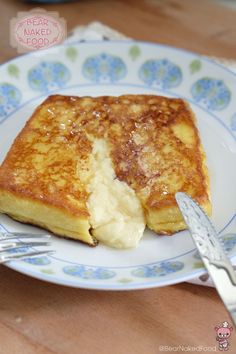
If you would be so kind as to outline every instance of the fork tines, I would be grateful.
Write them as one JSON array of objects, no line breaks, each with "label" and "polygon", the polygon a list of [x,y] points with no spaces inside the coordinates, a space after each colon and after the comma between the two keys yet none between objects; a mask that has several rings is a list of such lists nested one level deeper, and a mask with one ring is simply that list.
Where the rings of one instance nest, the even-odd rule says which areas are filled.
[{"label": "fork tines", "polygon": [[48,234],[38,234],[28,233],[12,232],[0,231],[0,241],[2,240],[6,240],[22,238],[46,238],[48,239],[52,236]]},{"label": "fork tines", "polygon": [[[38,247],[47,246],[51,244],[48,240],[51,236],[48,234],[38,234],[26,233],[14,232],[0,231],[0,264],[11,260],[15,260],[39,255],[55,253],[51,250],[39,250],[33,248]],[[36,242],[31,240],[36,238]],[[16,253],[8,253],[11,251]],[[27,241],[26,239],[32,239]],[[6,242],[10,240],[14,241]]]}]

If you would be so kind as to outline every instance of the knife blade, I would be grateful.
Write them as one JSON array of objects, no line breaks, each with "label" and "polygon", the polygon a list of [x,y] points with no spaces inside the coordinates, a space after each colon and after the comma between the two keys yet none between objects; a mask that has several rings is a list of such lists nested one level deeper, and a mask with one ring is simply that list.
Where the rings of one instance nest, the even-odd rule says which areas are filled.
[{"label": "knife blade", "polygon": [[182,192],[175,193],[176,200],[184,219],[189,229],[193,239],[201,256],[203,262],[223,302],[231,317],[235,327],[236,327],[236,276],[232,265],[224,250],[224,247],[220,240],[216,231],[210,220],[203,209],[198,205],[199,204],[186,194]]}]

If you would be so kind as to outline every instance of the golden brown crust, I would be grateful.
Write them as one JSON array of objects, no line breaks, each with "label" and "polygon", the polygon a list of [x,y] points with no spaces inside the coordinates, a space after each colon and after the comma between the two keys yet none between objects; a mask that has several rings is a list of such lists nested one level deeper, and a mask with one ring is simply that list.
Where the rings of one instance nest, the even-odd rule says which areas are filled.
[{"label": "golden brown crust", "polygon": [[[112,104],[110,110],[113,119],[110,125],[109,134],[109,138],[111,149],[111,155],[113,160],[116,173],[119,179],[128,183],[136,192],[142,200],[145,209],[161,209],[171,207],[176,204],[175,197],[175,193],[180,190],[190,194],[190,195],[201,203],[209,200],[208,191],[207,179],[205,167],[205,157],[202,148],[198,132],[193,114],[186,102],[180,99],[168,99],[164,97],[154,96],[139,96],[137,100],[133,100],[131,95],[124,98],[128,107],[117,115],[114,114]],[[178,134],[178,127],[184,128],[186,133],[191,135],[188,142],[182,141]],[[139,103],[138,111],[134,104]]]},{"label": "golden brown crust", "polygon": [[16,139],[0,169],[0,189],[13,193],[20,198],[24,198],[63,210],[72,215],[89,220],[89,215],[86,204],[88,197],[85,184],[80,177],[81,161],[85,164],[91,153],[93,138],[105,138],[109,144],[111,156],[116,174],[120,181],[124,181],[134,189],[142,204],[146,214],[148,226],[157,232],[164,233],[171,233],[178,230],[165,225],[179,224],[183,228],[182,219],[176,204],[174,196],[177,191],[184,191],[193,197],[209,211],[210,207],[208,179],[204,155],[192,111],[184,100],[151,95],[126,95],[118,97],[107,96],[94,98],[88,97],[71,97],[57,95],[49,97],[39,106]]},{"label": "golden brown crust", "polygon": [[[77,164],[77,160],[86,158],[89,154],[91,150],[91,144],[82,132],[74,134],[72,129],[65,129],[63,124],[68,125],[68,119],[63,123],[66,109],[70,110],[70,104],[66,96],[64,100],[57,100],[57,96],[51,96],[38,107],[19,135],[17,136],[0,169],[0,187],[20,196],[24,196],[33,200],[38,200],[45,204],[68,210],[71,214],[87,217],[89,216],[85,203],[88,195],[86,191],[78,180],[76,173]],[[55,109],[55,114],[49,112]]]}]

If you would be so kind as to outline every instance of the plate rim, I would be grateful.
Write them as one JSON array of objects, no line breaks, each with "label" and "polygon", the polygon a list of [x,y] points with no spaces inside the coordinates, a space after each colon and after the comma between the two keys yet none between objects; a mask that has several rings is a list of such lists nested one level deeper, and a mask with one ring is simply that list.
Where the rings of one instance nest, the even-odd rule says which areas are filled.
[{"label": "plate rim", "polygon": [[[81,282],[77,278],[75,282],[73,279],[64,281],[65,280],[56,276],[48,275],[41,273],[32,269],[24,268],[19,261],[18,265],[13,262],[9,262],[6,266],[28,276],[59,285],[96,290],[134,290],[152,288],[180,283],[200,276],[206,272],[206,269],[203,267],[193,271],[192,270],[174,279],[165,280],[160,281],[160,278],[151,281],[146,284],[145,282],[138,284],[139,283],[119,284],[114,285],[101,283],[100,287],[98,283],[92,284],[91,278],[87,284],[83,279]],[[40,58],[45,57],[46,52],[52,52],[56,49],[60,50],[62,48],[70,46],[81,46],[94,44],[105,45],[115,44],[118,43],[127,45],[136,44],[152,46],[162,48],[166,48],[172,51],[176,51],[182,54],[198,58],[211,64],[217,67],[231,75],[236,79],[236,75],[233,71],[221,64],[216,62],[212,59],[208,58],[203,55],[191,51],[166,44],[162,44],[146,41],[121,39],[123,40],[108,40],[110,41],[92,40],[81,42],[78,40],[61,44],[57,46],[39,51],[29,52],[10,59],[5,62],[0,64],[0,69],[10,63],[19,61],[26,56],[31,56]],[[236,138],[227,126],[216,116],[211,112],[194,102],[190,102],[202,109],[208,114],[212,114],[217,120],[227,131],[234,140],[236,140]],[[45,96],[45,92],[25,102],[0,122],[2,123],[11,116],[30,102]],[[168,90],[164,90],[167,94],[170,93],[175,96],[182,97]],[[52,94],[60,90],[56,89],[47,94]],[[138,87],[148,87],[144,85],[135,85]],[[64,89],[72,88],[73,86],[65,87]],[[93,87],[96,83],[88,84]],[[227,226],[227,225],[220,231],[222,232]],[[188,252],[189,253],[197,249],[196,248]],[[125,86],[121,82],[120,86]],[[127,84],[127,86],[132,86],[132,84]],[[84,86],[82,85],[73,85],[76,86]],[[234,255],[229,258],[232,258],[236,255]],[[236,214],[232,217],[233,219]]]},{"label": "plate rim", "polygon": [[16,57],[7,60],[0,64],[0,68],[5,65],[13,61],[19,60],[26,56],[31,56],[40,57],[39,53],[43,53],[48,51],[52,51],[56,48],[61,48],[65,46],[77,45],[98,44],[113,44],[117,43],[128,44],[133,43],[161,47],[177,51],[184,52],[185,54],[195,56],[220,68],[236,77],[236,73],[229,68],[215,61],[211,56],[209,57],[206,55],[195,52],[187,49],[169,45],[164,43],[157,43],[149,41],[145,41],[132,39],[120,39],[115,40],[87,40],[83,42],[79,40],[68,42],[62,43],[58,45],[45,49],[35,51],[31,51],[26,53],[20,54]]}]

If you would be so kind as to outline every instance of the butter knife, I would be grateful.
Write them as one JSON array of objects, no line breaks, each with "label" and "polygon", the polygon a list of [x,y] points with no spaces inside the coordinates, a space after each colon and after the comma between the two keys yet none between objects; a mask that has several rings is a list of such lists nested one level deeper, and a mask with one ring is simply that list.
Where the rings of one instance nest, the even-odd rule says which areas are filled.
[{"label": "butter knife", "polygon": [[191,198],[186,194],[182,192],[178,192],[175,196],[178,205],[185,221],[191,233],[193,239],[201,256],[203,262],[224,304],[230,315],[236,328],[236,276],[232,265],[226,254],[216,231],[207,215],[199,205]]}]

